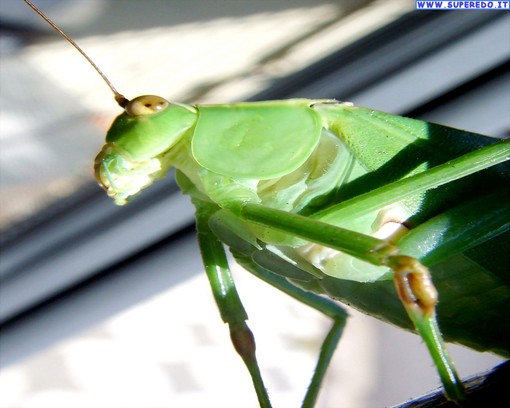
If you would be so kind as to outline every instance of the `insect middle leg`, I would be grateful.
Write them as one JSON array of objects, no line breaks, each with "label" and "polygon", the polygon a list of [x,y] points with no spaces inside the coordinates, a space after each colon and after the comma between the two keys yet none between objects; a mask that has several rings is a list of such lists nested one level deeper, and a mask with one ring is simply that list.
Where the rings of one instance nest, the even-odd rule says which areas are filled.
[{"label": "insect middle leg", "polygon": [[342,335],[348,315],[345,309],[335,302],[322,296],[316,294],[302,289],[290,283],[287,279],[269,271],[261,267],[257,264],[248,256],[233,252],[235,258],[238,263],[257,277],[275,287],[288,295],[320,312],[329,317],[333,320],[333,324],[323,342],[314,373],[302,404],[303,408],[313,407],[317,399],[320,388],[338,343]]}]

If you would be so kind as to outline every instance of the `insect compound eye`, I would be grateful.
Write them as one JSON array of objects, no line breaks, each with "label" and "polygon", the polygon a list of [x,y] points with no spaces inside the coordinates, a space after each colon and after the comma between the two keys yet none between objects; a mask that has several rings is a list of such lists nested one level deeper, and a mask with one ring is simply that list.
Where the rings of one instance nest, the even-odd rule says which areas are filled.
[{"label": "insect compound eye", "polygon": [[144,95],[133,99],[126,105],[125,110],[128,115],[133,117],[150,115],[158,113],[165,109],[169,104],[167,100],[159,96],[153,95]]}]

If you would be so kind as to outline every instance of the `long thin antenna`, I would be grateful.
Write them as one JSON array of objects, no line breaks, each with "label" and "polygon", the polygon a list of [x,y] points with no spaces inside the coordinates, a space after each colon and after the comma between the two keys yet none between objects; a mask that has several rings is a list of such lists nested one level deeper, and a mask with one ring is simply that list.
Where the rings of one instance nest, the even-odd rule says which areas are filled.
[{"label": "long thin antenna", "polygon": [[42,18],[56,31],[76,49],[92,66],[102,78],[114,94],[115,99],[119,105],[123,108],[128,104],[129,100],[119,93],[107,77],[84,51],[64,32],[51,20],[41,11],[33,4],[28,0],[24,0],[25,3]]}]

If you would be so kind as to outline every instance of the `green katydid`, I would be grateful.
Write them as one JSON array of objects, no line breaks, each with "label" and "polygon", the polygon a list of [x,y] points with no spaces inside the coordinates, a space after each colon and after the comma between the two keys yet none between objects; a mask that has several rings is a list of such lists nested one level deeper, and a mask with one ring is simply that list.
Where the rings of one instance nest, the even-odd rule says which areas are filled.
[{"label": "green katydid", "polygon": [[[106,144],[96,159],[96,175],[99,182],[120,205],[165,173],[170,165],[176,167],[178,182],[185,193],[190,195],[197,209],[197,227],[204,263],[223,318],[230,326],[234,344],[250,369],[262,407],[269,404],[251,346],[252,338],[244,320],[246,316],[238,298],[228,268],[222,243],[230,247],[237,261],[254,274],[332,317],[335,323],[326,341],[304,406],[313,405],[323,374],[344,325],[344,313],[332,304],[323,305],[324,300],[297,290],[289,283],[342,300],[382,319],[408,328],[409,324],[399,307],[391,304],[400,299],[428,347],[437,366],[448,396],[455,401],[462,398],[461,386],[445,350],[435,319],[436,294],[428,270],[415,259],[401,254],[412,255],[430,266],[440,288],[444,285],[440,304],[445,315],[444,333],[453,340],[476,347],[508,354],[508,324],[496,329],[497,321],[478,323],[465,315],[465,302],[474,301],[465,294],[460,298],[450,292],[463,293],[474,279],[485,286],[475,297],[487,308],[485,316],[497,316],[508,300],[509,291],[498,276],[486,270],[482,252],[471,255],[474,246],[506,239],[500,235],[509,226],[508,187],[501,187],[505,174],[496,172],[481,175],[487,195],[467,202],[464,195],[477,180],[463,178],[510,158],[510,141],[492,144],[426,171],[429,144],[437,136],[448,140],[448,145],[467,137],[474,146],[486,144],[487,138],[465,132],[330,101],[296,100],[213,106],[191,106],[169,103],[157,96],[144,96],[127,103],[125,112],[116,119],[107,135]],[[394,139],[383,148],[398,158],[388,161],[367,150],[365,137],[373,136],[372,143],[380,149],[388,135]],[[458,154],[445,149],[433,159],[442,163]],[[391,230],[384,240],[369,236],[370,231],[381,232],[387,228]],[[380,178],[378,172],[386,172],[398,180],[392,183]],[[362,148],[366,161],[355,160],[353,153]],[[379,187],[361,194],[347,190],[372,188],[372,182]],[[493,208],[482,217],[478,209],[491,203]],[[393,276],[399,296],[387,285]],[[456,288],[451,289],[448,277],[454,275]],[[446,189],[429,190],[448,183]],[[344,201],[337,198],[344,195],[353,197]],[[407,178],[400,178],[403,167]]]},{"label": "green katydid", "polygon": [[[120,206],[175,166],[178,183],[196,206],[198,238],[207,274],[223,320],[229,324],[233,343],[248,368],[261,406],[271,406],[256,359],[253,337],[246,323],[247,317],[232,280],[224,247],[229,247],[236,260],[249,271],[279,289],[333,318],[334,324],[324,342],[303,406],[314,405],[327,367],[345,326],[346,314],[340,306],[323,295],[349,303],[360,310],[407,329],[417,330],[429,349],[449,398],[458,402],[464,398],[463,387],[448,356],[436,320],[437,286],[440,300],[437,315],[445,338],[478,349],[510,355],[510,326],[498,322],[510,296],[506,264],[492,262],[488,254],[508,242],[510,222],[508,168],[494,166],[510,159],[510,141],[494,142],[487,137],[328,100],[296,100],[197,106],[171,103],[158,96],[142,96],[129,101],[112,88],[116,99],[126,111],[115,119],[95,163],[96,178]],[[466,312],[474,300],[479,304],[477,316]]]}]

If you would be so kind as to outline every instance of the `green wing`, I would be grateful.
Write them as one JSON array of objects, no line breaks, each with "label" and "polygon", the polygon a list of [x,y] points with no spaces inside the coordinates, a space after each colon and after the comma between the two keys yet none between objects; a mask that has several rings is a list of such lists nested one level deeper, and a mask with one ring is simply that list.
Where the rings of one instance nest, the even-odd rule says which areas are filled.
[{"label": "green wing", "polygon": [[[432,271],[434,282],[439,291],[438,319],[446,338],[482,350],[492,350],[504,355],[510,355],[510,317],[506,311],[510,302],[510,259],[507,252],[510,247],[510,172],[508,164],[501,164],[404,201],[414,212],[406,224],[412,231],[397,243],[404,253],[421,259]],[[366,172],[339,189],[338,201],[354,197],[452,159],[496,141],[492,138],[444,126],[346,105],[323,105],[317,109],[326,117],[330,127],[349,147]],[[396,297],[391,282],[359,283],[335,279],[327,276],[318,283],[323,291],[381,319],[404,327],[410,325]],[[342,203],[311,215],[315,218],[336,224],[342,224],[342,220],[354,216],[348,211],[343,211]],[[384,205],[379,198],[373,205]]]}]

